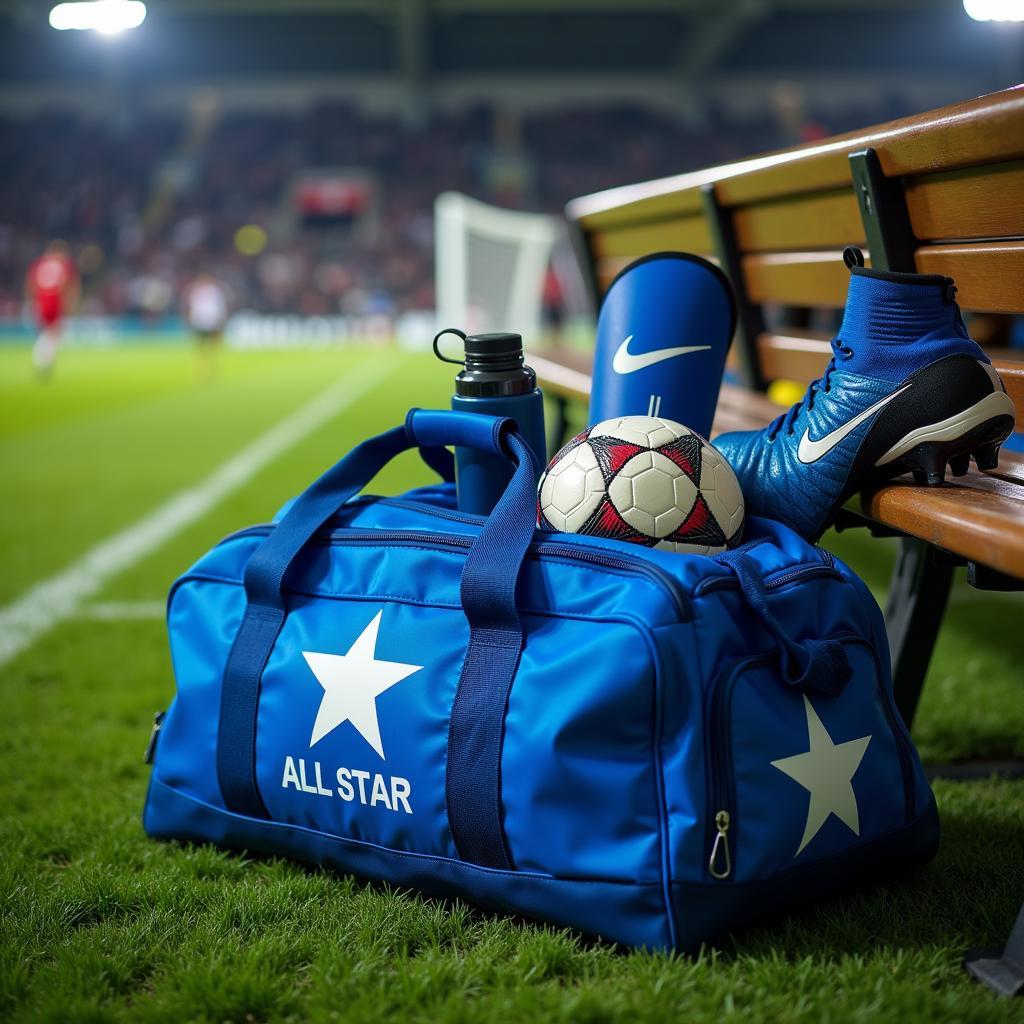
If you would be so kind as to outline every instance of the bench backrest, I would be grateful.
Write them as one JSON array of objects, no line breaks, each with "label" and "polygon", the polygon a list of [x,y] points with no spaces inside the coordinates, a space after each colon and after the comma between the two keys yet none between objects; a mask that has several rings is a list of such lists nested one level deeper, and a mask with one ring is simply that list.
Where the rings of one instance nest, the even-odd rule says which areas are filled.
[{"label": "bench backrest", "polygon": [[[1006,324],[1005,314],[1024,314],[1024,90],[1023,86],[907,119],[750,160],[572,200],[567,209],[595,298],[599,297],[617,271],[638,255],[666,249],[688,250],[716,258],[731,277],[741,305],[736,351],[746,382],[758,387],[778,378],[805,380],[818,376],[828,359],[830,331],[807,328],[844,303],[848,279],[841,250],[851,244],[863,247],[869,264],[886,269],[942,274],[954,277],[963,309],[996,317],[971,325],[979,342]],[[1016,403],[1018,430],[1024,428],[1024,350],[992,348],[990,353]]]}]

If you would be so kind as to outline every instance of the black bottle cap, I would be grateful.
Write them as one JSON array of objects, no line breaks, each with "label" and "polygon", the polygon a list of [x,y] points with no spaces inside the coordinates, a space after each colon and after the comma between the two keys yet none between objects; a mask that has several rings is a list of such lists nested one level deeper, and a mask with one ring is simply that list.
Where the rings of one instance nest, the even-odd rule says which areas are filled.
[{"label": "black bottle cap", "polygon": [[521,334],[501,332],[469,335],[465,338],[466,368],[470,370],[475,368],[492,370],[507,369],[517,369],[523,365],[523,344]]},{"label": "black bottle cap", "polygon": [[[523,342],[520,333],[502,332],[467,335],[455,329],[448,329],[439,333],[434,340],[434,352],[444,361],[464,365],[465,369],[456,377],[456,390],[459,395],[481,397],[497,397],[528,393],[536,387],[536,373],[524,363]],[[449,333],[462,337],[465,353],[465,361],[452,359],[442,354],[438,346],[439,338]]]}]

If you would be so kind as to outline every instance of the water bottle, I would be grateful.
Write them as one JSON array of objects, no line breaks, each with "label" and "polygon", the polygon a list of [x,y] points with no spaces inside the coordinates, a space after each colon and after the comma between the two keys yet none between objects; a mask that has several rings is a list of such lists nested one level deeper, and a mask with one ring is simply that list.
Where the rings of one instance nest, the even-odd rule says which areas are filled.
[{"label": "water bottle", "polygon": [[[536,386],[536,372],[524,363],[522,336],[512,333],[492,333],[468,335],[458,329],[448,328],[436,334],[433,344],[435,354],[443,361],[463,366],[463,370],[455,377],[455,393],[450,404],[453,410],[513,418],[535,457],[537,476],[547,463],[542,391]],[[458,507],[462,511],[483,515],[490,513],[510,481],[514,469],[510,462],[492,454],[456,447],[455,452]],[[463,341],[465,360],[452,359],[440,352],[439,341],[446,334],[454,334]]]},{"label": "water bottle", "polygon": [[602,302],[597,327],[589,423],[627,415],[652,416],[678,421],[704,437],[709,437],[727,353],[736,323],[736,304],[730,284],[721,269],[698,256],[666,251],[635,260],[613,280]]}]

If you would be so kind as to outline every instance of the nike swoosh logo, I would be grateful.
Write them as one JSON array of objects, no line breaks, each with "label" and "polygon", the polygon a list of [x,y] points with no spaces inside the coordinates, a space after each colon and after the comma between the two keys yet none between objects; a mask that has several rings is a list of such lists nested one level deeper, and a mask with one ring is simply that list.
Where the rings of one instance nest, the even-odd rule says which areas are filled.
[{"label": "nike swoosh logo", "polygon": [[622,376],[643,369],[663,360],[677,356],[710,349],[711,345],[673,347],[640,354],[630,353],[628,347],[634,336],[630,335],[624,340],[615,353],[612,365],[613,370]]},{"label": "nike swoosh logo", "polygon": [[797,457],[802,464],[809,464],[819,460],[861,424],[910,387],[909,384],[875,403],[853,418],[819,439],[810,439],[809,430],[805,429],[798,446]]}]

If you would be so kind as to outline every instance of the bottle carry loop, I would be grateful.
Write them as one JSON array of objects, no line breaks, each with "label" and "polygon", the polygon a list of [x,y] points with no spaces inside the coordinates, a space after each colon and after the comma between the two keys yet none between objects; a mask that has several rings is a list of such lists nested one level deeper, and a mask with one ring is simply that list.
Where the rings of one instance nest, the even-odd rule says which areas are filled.
[{"label": "bottle carry loop", "polygon": [[268,537],[250,556],[244,574],[246,609],[227,660],[223,680],[217,748],[217,777],[227,809],[250,817],[269,818],[256,783],[256,728],[261,676],[288,614],[284,592],[288,571],[312,536],[398,453],[418,446],[426,462],[447,477],[452,462],[440,454],[449,445],[459,445],[498,455],[516,464],[512,480],[469,551],[461,577],[460,598],[470,629],[469,643],[451,713],[446,778],[446,800],[450,831],[460,858],[484,866],[508,869],[512,866],[501,822],[500,763],[505,708],[522,649],[523,633],[515,601],[516,580],[534,531],[535,503],[535,470],[531,453],[510,419],[447,411],[411,410],[404,424],[362,443],[303,492]]},{"label": "bottle carry loop", "polygon": [[440,339],[447,334],[451,334],[457,336],[465,343],[467,337],[466,333],[456,328],[446,328],[436,334],[433,340],[432,347],[434,353],[439,360],[456,365],[465,366],[465,359],[453,359],[443,354],[439,346]]},{"label": "bottle carry loop", "polygon": [[807,690],[829,696],[838,696],[852,677],[852,670],[846,651],[838,641],[814,639],[798,642],[788,635],[768,607],[764,581],[756,562],[743,551],[716,556],[716,561],[732,570],[738,579],[741,591],[748,606],[775,640],[781,657],[782,674],[787,683],[801,690]]}]

